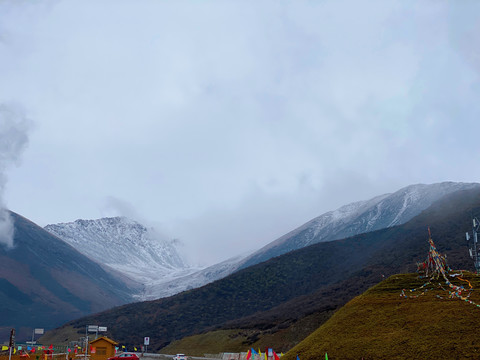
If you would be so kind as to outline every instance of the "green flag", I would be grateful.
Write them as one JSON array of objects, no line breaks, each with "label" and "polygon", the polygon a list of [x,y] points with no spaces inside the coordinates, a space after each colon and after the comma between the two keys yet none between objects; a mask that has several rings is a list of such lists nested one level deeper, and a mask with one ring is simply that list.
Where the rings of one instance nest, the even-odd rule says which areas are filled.
[{"label": "green flag", "polygon": [[328,360],[328,356],[326,351],[325,356],[325,360]]}]

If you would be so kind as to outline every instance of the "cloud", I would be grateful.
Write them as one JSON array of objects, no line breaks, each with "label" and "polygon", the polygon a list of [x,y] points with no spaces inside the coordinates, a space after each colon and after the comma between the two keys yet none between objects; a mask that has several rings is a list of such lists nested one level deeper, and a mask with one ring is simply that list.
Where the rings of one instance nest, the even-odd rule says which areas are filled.
[{"label": "cloud", "polygon": [[114,196],[109,196],[105,198],[104,205],[101,210],[102,212],[102,216],[109,217],[121,216],[126,217],[130,219],[140,221],[140,217],[138,213],[133,205],[127,201],[121,199]]},{"label": "cloud", "polygon": [[[224,2],[212,1],[70,1],[51,2],[0,1],[0,79],[0,99],[15,99],[26,105],[39,125],[21,168],[8,172],[13,184],[5,196],[26,216],[42,224],[115,214],[158,220],[169,234],[193,245],[199,258],[226,257],[269,241],[305,221],[352,201],[363,200],[410,184],[444,181],[474,181],[480,177],[480,169],[473,166],[480,124],[479,5],[472,2],[364,1],[232,1]],[[105,208],[100,205],[107,194],[113,195]]]},{"label": "cloud", "polygon": [[0,244],[3,244],[10,248],[13,247],[14,228],[12,219],[4,204],[3,197],[7,181],[7,174],[8,168],[12,165],[18,165],[20,160],[21,155],[28,143],[28,133],[31,127],[31,121],[27,119],[24,110],[20,105],[11,103],[2,103],[0,106]]}]

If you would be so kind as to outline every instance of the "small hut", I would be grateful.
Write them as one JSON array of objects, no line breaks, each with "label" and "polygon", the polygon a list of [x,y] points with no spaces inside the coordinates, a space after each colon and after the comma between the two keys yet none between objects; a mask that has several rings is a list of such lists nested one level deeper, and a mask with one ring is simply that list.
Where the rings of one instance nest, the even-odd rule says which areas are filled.
[{"label": "small hut", "polygon": [[115,356],[115,348],[118,344],[118,343],[104,336],[102,336],[90,342],[91,349],[90,360],[106,360],[111,357]]}]

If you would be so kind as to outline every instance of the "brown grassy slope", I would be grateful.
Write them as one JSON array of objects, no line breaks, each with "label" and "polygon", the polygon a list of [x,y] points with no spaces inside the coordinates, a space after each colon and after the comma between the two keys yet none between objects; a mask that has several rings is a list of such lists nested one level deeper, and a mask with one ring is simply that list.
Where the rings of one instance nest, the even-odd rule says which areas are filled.
[{"label": "brown grassy slope", "polygon": [[[399,296],[403,288],[409,289],[421,286],[424,282],[413,273],[392,276],[351,301],[336,313],[323,325],[285,355],[284,360],[294,360],[297,355],[303,360],[323,359],[327,351],[329,359],[411,359],[480,359],[480,341],[477,336],[478,322],[480,318],[480,308],[467,302],[456,299],[439,299],[435,295],[448,296],[447,292],[437,289],[428,292],[422,297],[405,299]],[[464,278],[468,278],[476,289],[480,289],[480,277],[470,274]],[[470,299],[480,304],[480,292],[474,291]]]},{"label": "brown grassy slope", "polygon": [[318,312],[305,317],[297,321],[287,328],[273,331],[269,330],[247,329],[240,329],[218,330],[191,336],[173,342],[159,351],[160,353],[167,354],[185,353],[191,356],[203,356],[206,354],[216,354],[226,352],[238,353],[241,352],[246,352],[251,348],[263,350],[268,347],[272,347],[279,353],[292,347],[311,333],[312,329],[317,328],[319,324],[323,323],[333,314],[333,310],[329,312]]}]

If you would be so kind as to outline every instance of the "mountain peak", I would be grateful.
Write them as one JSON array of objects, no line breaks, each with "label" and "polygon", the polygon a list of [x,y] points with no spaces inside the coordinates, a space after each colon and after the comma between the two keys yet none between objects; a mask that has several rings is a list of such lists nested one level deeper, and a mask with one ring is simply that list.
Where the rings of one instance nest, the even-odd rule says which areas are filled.
[{"label": "mountain peak", "polygon": [[72,222],[47,225],[44,229],[60,238],[99,263],[108,266],[141,283],[148,282],[152,277],[157,278],[163,274],[165,275],[173,271],[186,268],[187,264],[180,255],[173,241],[164,239],[154,228],[148,228],[136,221],[125,217],[108,217],[92,220],[79,219]]}]

